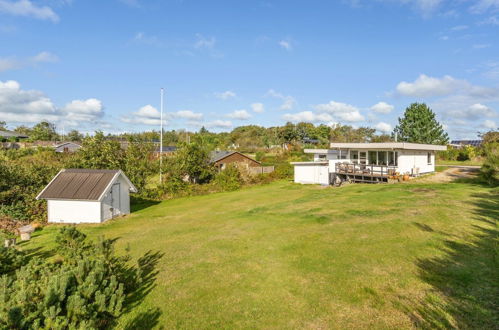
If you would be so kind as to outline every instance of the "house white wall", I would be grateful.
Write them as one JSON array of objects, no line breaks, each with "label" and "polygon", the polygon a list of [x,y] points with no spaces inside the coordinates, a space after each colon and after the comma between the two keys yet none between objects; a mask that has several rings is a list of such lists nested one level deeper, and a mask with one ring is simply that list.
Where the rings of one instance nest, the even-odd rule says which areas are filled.
[{"label": "house white wall", "polygon": [[311,163],[307,164],[294,164],[294,182],[304,184],[318,184],[329,185],[329,169],[328,165],[320,164],[316,164]]},{"label": "house white wall", "polygon": [[97,201],[86,201],[64,200],[47,200],[48,216],[48,223],[101,223],[101,203]]},{"label": "house white wall", "polygon": [[[434,172],[435,170],[435,151],[405,150],[399,150],[398,171],[401,173],[405,173],[407,172],[412,173],[412,169],[416,167],[419,168],[419,174]],[[428,160],[427,156],[429,152],[431,155],[431,164],[428,164]]]}]

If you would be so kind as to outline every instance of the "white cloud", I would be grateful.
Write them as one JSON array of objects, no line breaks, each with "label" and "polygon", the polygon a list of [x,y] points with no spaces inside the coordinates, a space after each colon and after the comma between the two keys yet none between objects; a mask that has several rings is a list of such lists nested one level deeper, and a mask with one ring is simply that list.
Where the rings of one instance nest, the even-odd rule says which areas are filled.
[{"label": "white cloud", "polygon": [[388,133],[392,131],[392,126],[389,124],[384,122],[380,122],[374,127],[379,131],[384,133]]},{"label": "white cloud", "polygon": [[[161,114],[156,108],[151,105],[142,106],[138,111],[134,112],[131,116],[125,116],[121,118],[122,121],[127,123],[136,124],[148,125],[157,126],[161,124]],[[163,124],[167,124],[165,118],[163,120]]]},{"label": "white cloud", "polygon": [[53,103],[51,99],[39,91],[33,90],[23,90],[18,82],[12,81],[0,82],[0,118],[8,122],[25,123],[32,123],[44,120],[55,122],[63,122],[70,125],[75,124],[83,124],[93,122],[100,122],[100,118],[104,115],[103,107],[101,101],[94,98],[83,100],[75,100],[67,104],[63,107],[59,108]]},{"label": "white cloud", "polygon": [[283,119],[287,121],[294,122],[294,123],[303,122],[317,123],[318,122],[330,122],[334,119],[333,118],[332,116],[326,113],[318,113],[318,114],[311,111],[304,111],[299,113],[291,114],[287,114],[283,115]]},{"label": "white cloud", "polygon": [[451,31],[461,31],[465,30],[469,28],[469,26],[465,25],[457,25],[459,26],[455,26],[451,28]]},{"label": "white cloud", "polygon": [[49,52],[45,51],[44,51],[30,58],[31,62],[36,63],[51,63],[58,62],[59,60],[59,58],[55,55]]},{"label": "white cloud", "polygon": [[13,57],[0,58],[0,72],[4,71],[21,69],[27,67],[31,66],[35,66],[41,63],[53,63],[59,60],[57,56],[49,52],[44,51],[34,56],[22,59],[17,58]]},{"label": "white cloud", "polygon": [[482,49],[491,47],[491,44],[474,44],[472,47],[475,49]]},{"label": "white cloud", "polygon": [[255,103],[251,104],[252,111],[256,113],[263,113],[265,111],[264,106],[262,103]]},{"label": "white cloud", "polygon": [[238,120],[247,120],[251,118],[252,116],[246,110],[242,109],[243,110],[236,110],[233,112],[227,115],[227,117]]},{"label": "white cloud", "polygon": [[373,105],[370,109],[375,112],[379,113],[386,114],[390,113],[394,108],[394,106],[389,104],[385,102],[378,102],[377,104]]},{"label": "white cloud", "polygon": [[37,19],[46,20],[50,20],[53,22],[58,22],[59,18],[57,14],[48,6],[38,6],[34,4],[28,0],[10,1],[6,0],[0,0],[0,12],[1,12],[15,16],[19,16],[32,17]]},{"label": "white cloud", "polygon": [[34,90],[22,90],[19,83],[11,80],[12,81],[0,82],[0,118],[8,122],[37,122],[43,120],[47,120],[54,121],[58,119],[60,114],[52,101],[41,92]]},{"label": "white cloud", "polygon": [[143,32],[137,32],[134,36],[132,40],[134,43],[147,45],[152,46],[162,46],[163,44],[159,39],[158,37],[153,35],[153,36],[147,34]]},{"label": "white cloud", "polygon": [[235,98],[237,94],[229,90],[226,91],[222,92],[216,92],[214,93],[215,97],[220,98],[218,99],[226,100],[231,98]]},{"label": "white cloud", "polygon": [[294,106],[296,104],[296,100],[291,96],[286,96],[280,93],[279,93],[272,89],[270,89],[266,94],[266,96],[272,97],[274,98],[281,99],[283,102],[280,107],[281,110],[291,110]]},{"label": "white cloud", "polygon": [[485,128],[493,130],[497,129],[498,126],[497,125],[494,121],[488,119],[484,121],[482,125]]},{"label": "white cloud", "polygon": [[365,120],[365,118],[355,106],[340,102],[330,101],[329,103],[316,105],[314,108],[321,112],[325,112],[330,114],[334,116],[334,117],[343,121],[352,122],[356,122]]},{"label": "white cloud", "polygon": [[478,0],[477,3],[470,7],[470,11],[473,13],[483,13],[489,10],[494,10],[499,8],[499,0]]},{"label": "white cloud", "polygon": [[138,0],[118,0],[122,3],[130,7],[136,8],[140,8],[141,6]]},{"label": "white cloud", "polygon": [[407,82],[403,81],[398,84],[396,88],[397,93],[404,96],[421,97],[425,97],[447,95],[452,93],[457,89],[465,87],[467,85],[466,81],[456,79],[447,75],[442,78],[438,78],[430,77],[422,73],[414,82]]},{"label": "white cloud", "polygon": [[85,100],[75,100],[65,105],[62,110],[65,114],[65,118],[75,123],[82,121],[87,122],[95,122],[104,115],[102,102],[100,100],[93,98]]},{"label": "white cloud", "polygon": [[497,16],[492,16],[478,23],[481,25],[499,25],[499,17]]},{"label": "white cloud", "polygon": [[218,120],[214,120],[214,121],[209,122],[205,125],[204,126],[208,128],[230,128],[233,126],[231,121]]},{"label": "white cloud", "polygon": [[194,121],[198,121],[203,119],[203,114],[201,113],[196,113],[190,110],[180,110],[182,111],[178,111],[171,114],[171,117],[176,118],[186,119]]},{"label": "white cloud", "polygon": [[459,109],[455,109],[447,111],[447,116],[450,118],[461,118],[469,120],[476,120],[485,117],[492,117],[496,116],[495,111],[489,107],[479,103],[477,103],[465,108]]},{"label": "white cloud", "polygon": [[280,46],[284,49],[288,51],[292,50],[293,47],[291,41],[289,40],[281,40],[278,42],[279,46]]},{"label": "white cloud", "polygon": [[213,37],[208,37],[210,38],[205,37],[201,34],[197,33],[196,36],[197,39],[194,45],[194,48],[200,49],[205,48],[210,49],[214,48],[216,41],[217,40]]}]

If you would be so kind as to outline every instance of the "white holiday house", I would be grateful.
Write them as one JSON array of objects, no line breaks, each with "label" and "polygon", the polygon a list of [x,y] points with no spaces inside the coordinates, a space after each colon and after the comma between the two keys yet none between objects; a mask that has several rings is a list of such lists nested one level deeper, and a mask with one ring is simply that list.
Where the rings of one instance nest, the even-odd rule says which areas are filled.
[{"label": "white holiday house", "polygon": [[408,174],[414,176],[435,171],[435,151],[445,150],[447,146],[398,142],[390,142],[388,143],[331,143],[330,149],[305,149],[305,153],[314,154],[314,160],[310,162],[293,162],[294,168],[294,179],[295,183],[312,184],[320,184],[327,185],[332,183],[339,176],[346,176],[354,181],[367,182],[386,182],[389,176],[396,174]]},{"label": "white holiday house", "polygon": [[135,187],[121,170],[70,169],[62,169],[40,193],[36,198],[47,200],[48,222],[55,223],[100,223],[117,216],[130,213],[130,201],[129,192],[138,192]]}]

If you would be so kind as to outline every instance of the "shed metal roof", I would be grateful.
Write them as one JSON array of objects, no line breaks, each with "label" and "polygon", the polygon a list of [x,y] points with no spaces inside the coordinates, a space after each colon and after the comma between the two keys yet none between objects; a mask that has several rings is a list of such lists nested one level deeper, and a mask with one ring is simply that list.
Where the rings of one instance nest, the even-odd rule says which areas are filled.
[{"label": "shed metal roof", "polygon": [[37,199],[52,199],[79,200],[98,201],[109,186],[118,175],[122,174],[130,184],[130,190],[135,191],[137,190],[120,170],[79,169],[62,169],[37,197]]}]

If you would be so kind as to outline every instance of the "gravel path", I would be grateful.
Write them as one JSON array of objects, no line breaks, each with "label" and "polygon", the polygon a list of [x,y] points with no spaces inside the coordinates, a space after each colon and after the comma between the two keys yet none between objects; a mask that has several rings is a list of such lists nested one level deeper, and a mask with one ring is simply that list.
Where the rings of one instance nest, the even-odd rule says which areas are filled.
[{"label": "gravel path", "polygon": [[479,167],[474,166],[459,166],[455,167],[450,167],[442,172],[437,172],[436,174],[429,176],[419,178],[413,182],[431,182],[440,183],[451,182],[457,179],[464,178],[472,178],[478,174]]}]

